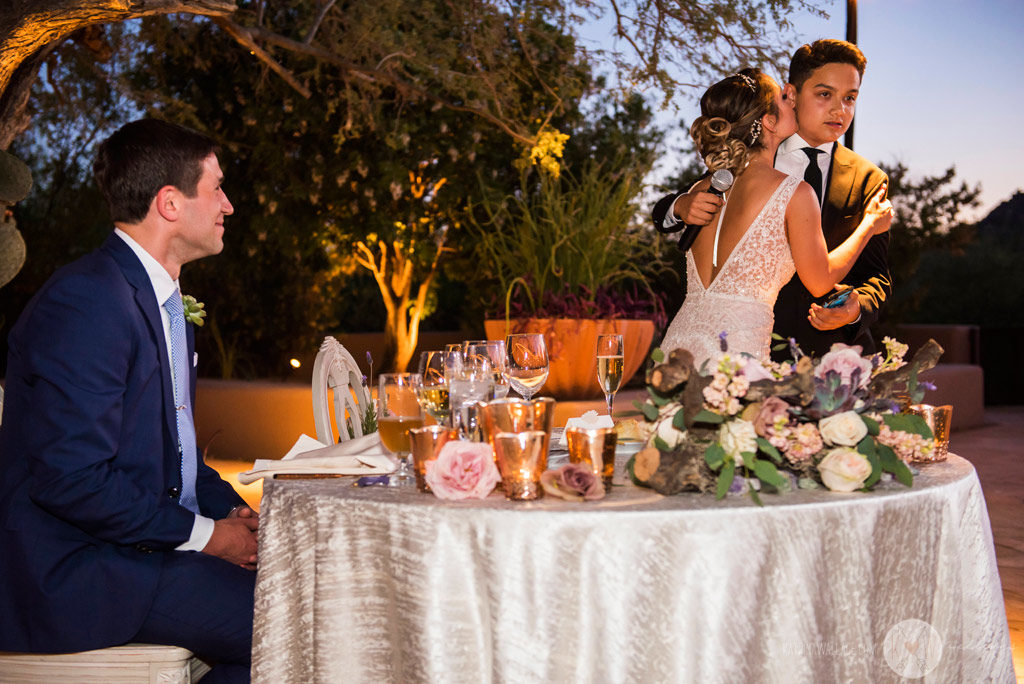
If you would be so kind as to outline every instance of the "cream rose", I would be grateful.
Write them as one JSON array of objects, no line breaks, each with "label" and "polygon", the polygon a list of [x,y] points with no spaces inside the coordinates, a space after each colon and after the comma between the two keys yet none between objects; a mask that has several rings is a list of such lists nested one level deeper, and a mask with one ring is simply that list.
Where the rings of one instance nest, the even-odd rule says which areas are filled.
[{"label": "cream rose", "polygon": [[866,480],[871,475],[872,468],[867,459],[857,451],[846,447],[839,447],[829,451],[817,466],[823,482],[828,489],[839,492],[851,492],[861,488]]},{"label": "cream rose", "polygon": [[859,415],[854,411],[848,411],[821,419],[818,424],[819,431],[824,441],[830,445],[854,447],[867,435],[867,427]]},{"label": "cream rose", "polygon": [[742,419],[734,419],[723,424],[719,430],[719,443],[728,455],[732,456],[734,460],[741,461],[743,452],[757,452],[756,434],[753,423]]}]

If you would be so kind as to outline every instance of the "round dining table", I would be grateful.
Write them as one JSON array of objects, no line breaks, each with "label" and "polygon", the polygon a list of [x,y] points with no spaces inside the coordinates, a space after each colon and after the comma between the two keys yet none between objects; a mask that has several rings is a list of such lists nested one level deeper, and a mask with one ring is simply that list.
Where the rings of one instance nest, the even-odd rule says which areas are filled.
[{"label": "round dining table", "polygon": [[266,480],[261,505],[252,674],[254,682],[588,682],[1015,682],[1006,618],[987,511],[975,469],[967,460],[951,454],[947,461],[920,467],[912,488],[885,481],[869,493],[839,494],[820,489],[761,495],[762,507],[740,493],[723,499],[696,492],[667,497],[631,484],[616,486],[599,502],[570,502],[548,497],[529,502],[508,502],[498,490],[483,500],[445,501],[411,487],[354,487],[354,478]]}]

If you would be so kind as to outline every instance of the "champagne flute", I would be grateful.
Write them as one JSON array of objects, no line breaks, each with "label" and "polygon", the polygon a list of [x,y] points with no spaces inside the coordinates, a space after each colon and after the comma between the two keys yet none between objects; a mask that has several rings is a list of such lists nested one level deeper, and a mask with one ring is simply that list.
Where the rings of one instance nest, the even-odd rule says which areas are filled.
[{"label": "champagne flute", "polygon": [[418,390],[422,383],[422,377],[415,373],[385,373],[379,375],[377,422],[381,439],[384,446],[399,459],[399,467],[389,481],[391,485],[409,485],[414,482],[413,473],[410,463],[410,442],[408,432],[410,428],[423,427],[424,415],[418,399]]},{"label": "champagne flute", "polygon": [[509,383],[506,376],[507,364],[507,356],[505,340],[472,340],[465,342],[464,352],[466,356],[482,356],[490,360],[494,370],[494,399],[500,399],[505,398],[509,391]]},{"label": "champagne flute", "polygon": [[420,354],[419,373],[422,377],[422,384],[418,392],[419,403],[422,407],[439,425],[451,426],[451,414],[449,396],[449,387],[446,372],[450,359],[454,353],[438,351],[425,351]]},{"label": "champagne flute", "polygon": [[549,371],[548,355],[543,335],[538,333],[508,334],[506,342],[508,365],[506,373],[512,388],[526,400],[530,400],[540,389],[546,381]]},{"label": "champagne flute", "polygon": [[623,336],[619,334],[603,334],[598,336],[596,353],[597,361],[597,375],[599,384],[605,395],[609,416],[611,416],[614,396],[622,382],[624,364],[623,343]]},{"label": "champagne flute", "polygon": [[459,356],[450,368],[448,375],[451,408],[454,426],[459,430],[461,438],[480,442],[475,406],[477,402],[485,402],[493,398],[494,384],[494,373],[493,366],[487,358],[482,356]]}]

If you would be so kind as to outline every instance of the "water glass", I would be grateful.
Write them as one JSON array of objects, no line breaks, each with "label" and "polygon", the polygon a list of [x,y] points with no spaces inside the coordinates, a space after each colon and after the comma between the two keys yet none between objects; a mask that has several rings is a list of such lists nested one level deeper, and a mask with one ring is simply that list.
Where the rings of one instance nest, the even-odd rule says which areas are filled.
[{"label": "water glass", "polygon": [[507,369],[507,361],[506,344],[504,340],[472,340],[464,343],[464,355],[469,356],[483,356],[490,361],[494,369],[495,386],[494,391],[494,399],[506,398],[510,388],[506,375]]},{"label": "water glass", "polygon": [[462,438],[480,442],[480,437],[475,405],[479,402],[486,402],[493,398],[494,386],[493,367],[488,359],[477,356],[471,358],[463,357],[453,362],[449,369],[448,376],[450,404],[453,416],[453,424],[459,431]]}]

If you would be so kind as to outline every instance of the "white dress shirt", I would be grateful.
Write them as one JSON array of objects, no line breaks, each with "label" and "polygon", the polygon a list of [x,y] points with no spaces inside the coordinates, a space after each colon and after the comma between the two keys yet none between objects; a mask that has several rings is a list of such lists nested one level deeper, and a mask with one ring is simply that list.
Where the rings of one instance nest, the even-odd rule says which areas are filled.
[{"label": "white dress shirt", "polygon": [[[775,168],[791,176],[803,179],[810,160],[802,148],[809,147],[814,147],[802,139],[798,134],[794,134],[780,144],[776,154],[775,163]],[[818,164],[821,170],[823,186],[821,196],[822,204],[826,195],[834,142],[828,142],[814,148],[824,152],[816,156]]]},{"label": "white dress shirt", "polygon": [[[130,247],[140,260],[150,280],[159,308],[168,357],[169,368],[173,368],[173,363],[170,358],[171,341],[170,334],[170,317],[163,304],[174,291],[180,289],[178,281],[171,278],[162,265],[130,236],[122,230],[115,228],[114,232]],[[175,548],[182,551],[201,551],[209,541],[214,529],[214,520],[197,514],[189,540]],[[174,373],[170,372],[172,383],[174,382]]]}]

